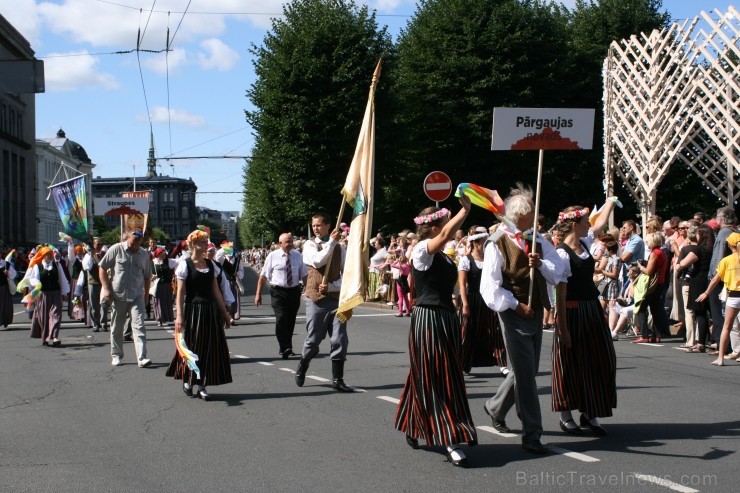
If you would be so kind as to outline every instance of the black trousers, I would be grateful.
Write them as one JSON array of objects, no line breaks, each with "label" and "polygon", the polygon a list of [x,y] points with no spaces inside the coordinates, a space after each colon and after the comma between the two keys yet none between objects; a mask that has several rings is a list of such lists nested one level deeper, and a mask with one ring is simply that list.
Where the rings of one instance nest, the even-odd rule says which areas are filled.
[{"label": "black trousers", "polygon": [[279,346],[280,354],[288,349],[292,349],[292,340],[297,314],[300,306],[301,292],[300,285],[293,288],[283,288],[275,286],[271,286],[270,290],[271,298],[271,305],[274,311],[276,319],[276,327],[275,332]]}]

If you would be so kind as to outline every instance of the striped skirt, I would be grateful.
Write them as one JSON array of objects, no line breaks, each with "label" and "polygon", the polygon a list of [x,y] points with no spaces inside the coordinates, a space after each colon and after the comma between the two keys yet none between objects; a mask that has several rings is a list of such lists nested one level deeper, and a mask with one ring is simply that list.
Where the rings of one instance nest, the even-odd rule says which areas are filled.
[{"label": "striped skirt", "polygon": [[170,282],[157,282],[156,296],[152,297],[152,304],[154,311],[155,318],[158,322],[165,323],[174,321],[173,304],[174,299],[172,285]]},{"label": "striped skirt", "polygon": [[612,416],[612,410],[617,405],[616,378],[616,357],[610,332],[600,303],[596,300],[579,302],[577,307],[567,308],[566,313],[571,340],[571,349],[561,346],[557,330],[555,332],[552,355],[552,411],[578,410],[592,417],[605,417]]},{"label": "striped skirt", "polygon": [[414,438],[423,439],[429,444],[443,446],[463,443],[477,445],[477,435],[468,404],[463,375],[459,359],[461,339],[459,320],[456,313],[445,309],[418,306],[413,309],[409,339],[410,370],[404,386],[395,419],[395,428]]},{"label": "striped skirt", "polygon": [[[7,285],[0,286],[0,326],[6,327],[13,322],[14,313],[13,300]],[[4,275],[1,272],[0,275]]]},{"label": "striped skirt", "polygon": [[191,303],[184,304],[183,326],[185,343],[189,349],[199,357],[197,362],[201,375],[200,381],[176,351],[166,375],[193,384],[208,386],[227,384],[232,382],[229,351],[224,330],[224,322],[222,316],[217,309],[215,303]]},{"label": "striped skirt", "polygon": [[469,294],[470,316],[464,317],[460,314],[462,329],[462,338],[461,361],[463,371],[469,373],[472,367],[485,367],[497,365],[501,367],[507,367],[506,351],[503,336],[497,314],[488,308],[479,292]]}]

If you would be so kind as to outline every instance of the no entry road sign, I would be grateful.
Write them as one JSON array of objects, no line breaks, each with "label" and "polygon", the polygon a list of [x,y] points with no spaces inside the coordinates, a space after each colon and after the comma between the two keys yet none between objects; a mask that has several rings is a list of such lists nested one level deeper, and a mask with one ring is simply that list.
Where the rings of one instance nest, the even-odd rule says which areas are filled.
[{"label": "no entry road sign", "polygon": [[448,198],[452,191],[452,182],[448,175],[440,171],[433,171],[426,176],[423,183],[423,189],[428,198],[436,202],[444,201]]}]

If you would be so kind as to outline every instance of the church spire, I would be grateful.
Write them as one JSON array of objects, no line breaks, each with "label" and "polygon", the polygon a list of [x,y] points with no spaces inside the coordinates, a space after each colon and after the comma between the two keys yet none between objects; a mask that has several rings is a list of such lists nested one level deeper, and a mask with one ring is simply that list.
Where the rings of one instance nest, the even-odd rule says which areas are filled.
[{"label": "church spire", "polygon": [[147,161],[148,165],[147,177],[157,177],[156,166],[156,161],[154,147],[153,132],[149,134],[151,135],[150,143],[149,156]]}]

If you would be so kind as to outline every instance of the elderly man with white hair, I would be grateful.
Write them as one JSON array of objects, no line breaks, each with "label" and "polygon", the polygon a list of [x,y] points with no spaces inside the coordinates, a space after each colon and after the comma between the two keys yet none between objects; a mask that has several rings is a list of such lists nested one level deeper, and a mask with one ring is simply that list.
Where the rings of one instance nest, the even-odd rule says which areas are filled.
[{"label": "elderly man with white hair", "polygon": [[[532,249],[531,231],[534,218],[534,204],[532,198],[532,190],[518,183],[506,200],[506,221],[498,226],[485,243],[480,291],[483,298],[489,308],[498,312],[503,333],[510,371],[500,386],[496,394],[485,403],[484,409],[492,419],[493,427],[501,432],[510,432],[505,422],[506,414],[515,403],[523,426],[522,447],[529,452],[543,455],[549,451],[540,441],[543,428],[536,382],[542,338],[543,308],[551,308],[546,283],[557,285],[563,272],[563,264],[552,244],[537,234],[536,249]],[[534,274],[530,280],[530,270],[533,266]]]}]

